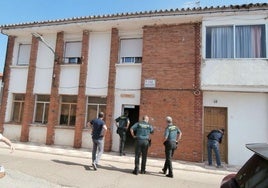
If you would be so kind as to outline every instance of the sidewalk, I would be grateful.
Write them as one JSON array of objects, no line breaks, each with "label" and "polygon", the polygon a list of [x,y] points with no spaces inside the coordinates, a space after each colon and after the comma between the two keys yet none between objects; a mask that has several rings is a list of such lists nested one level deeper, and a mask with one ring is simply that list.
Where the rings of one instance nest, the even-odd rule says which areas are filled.
[{"label": "sidewalk", "polygon": [[[17,150],[27,151],[34,152],[45,153],[57,155],[62,155],[71,157],[75,157],[91,159],[91,149],[75,149],[71,147],[61,146],[56,146],[40,145],[32,143],[24,143],[18,142],[13,144]],[[224,167],[219,169],[218,168],[209,166],[204,163],[197,163],[189,162],[174,160],[172,164],[173,164],[173,169],[179,170],[192,171],[206,173],[210,173],[226,175],[232,173],[234,173],[238,171],[240,167],[223,164]],[[114,161],[124,163],[134,163],[134,154],[128,154],[125,156],[120,156],[115,152],[105,152],[102,156],[102,160],[107,161]],[[159,167],[159,170],[161,170],[164,163],[164,159],[147,157],[147,166]],[[4,148],[9,149],[4,145],[0,144],[0,148]]]}]

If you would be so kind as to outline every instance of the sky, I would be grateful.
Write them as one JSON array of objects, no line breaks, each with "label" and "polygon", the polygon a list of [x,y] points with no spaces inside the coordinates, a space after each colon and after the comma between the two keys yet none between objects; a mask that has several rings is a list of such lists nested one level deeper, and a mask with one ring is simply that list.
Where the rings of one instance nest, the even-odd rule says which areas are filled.
[{"label": "sky", "polygon": [[[23,23],[38,21],[43,21],[77,17],[85,16],[100,15],[133,12],[156,10],[174,9],[179,8],[179,9],[191,7],[195,5],[195,2],[201,2],[198,4],[202,7],[238,5],[253,3],[267,3],[267,0],[0,0],[0,25]],[[7,36],[0,33],[0,73],[4,72],[3,71],[6,53],[7,40]]]}]

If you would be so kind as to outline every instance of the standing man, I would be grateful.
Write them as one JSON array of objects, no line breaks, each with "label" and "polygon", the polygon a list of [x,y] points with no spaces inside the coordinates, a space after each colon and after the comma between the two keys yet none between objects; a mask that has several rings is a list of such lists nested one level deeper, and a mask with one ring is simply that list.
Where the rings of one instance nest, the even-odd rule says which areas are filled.
[{"label": "standing man", "polygon": [[164,138],[165,152],[165,156],[166,158],[164,166],[162,170],[163,174],[167,174],[166,173],[168,169],[168,174],[165,176],[168,177],[173,178],[173,177],[172,159],[175,149],[177,149],[178,140],[180,140],[182,135],[182,133],[178,127],[172,123],[172,118],[169,116],[166,117],[167,126],[165,130]]},{"label": "standing man", "polygon": [[125,155],[124,148],[126,139],[126,135],[130,122],[128,116],[128,111],[126,111],[125,110],[124,115],[123,115],[115,119],[117,128],[117,134],[119,134],[120,138],[120,149],[119,147],[120,156]]},{"label": "standing man", "polygon": [[[136,123],[131,127],[130,132],[133,137],[136,141],[135,146],[135,167],[133,171],[133,174],[138,175],[139,171],[139,168],[140,154],[142,154],[141,173],[141,174],[145,174],[147,155],[149,144],[150,134],[154,133],[153,132],[153,128],[152,125],[149,124],[149,117],[146,115],[145,114],[142,121]],[[135,131],[136,133],[136,134],[134,133]]]},{"label": "standing man", "polygon": [[212,150],[214,151],[216,159],[217,167],[218,168],[222,168],[220,156],[219,149],[219,145],[222,141],[222,138],[224,134],[224,129],[220,129],[216,130],[212,130],[207,136],[208,140],[207,144],[208,156],[208,163],[210,167],[212,164]]},{"label": "standing man", "polygon": [[105,113],[101,112],[98,114],[98,118],[95,119],[90,122],[90,123],[92,127],[92,140],[93,144],[92,157],[92,166],[94,170],[97,170],[97,166],[98,164],[104,149],[104,139],[107,129],[107,125],[106,127],[104,120],[103,122],[104,114]]}]

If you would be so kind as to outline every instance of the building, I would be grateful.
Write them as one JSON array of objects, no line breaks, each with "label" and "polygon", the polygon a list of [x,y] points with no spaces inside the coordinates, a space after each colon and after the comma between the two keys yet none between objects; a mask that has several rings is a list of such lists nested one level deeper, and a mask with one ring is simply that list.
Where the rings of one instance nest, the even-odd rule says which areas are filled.
[{"label": "building", "polygon": [[[183,132],[183,138],[174,159],[200,162],[206,160],[206,136],[209,130],[219,127],[225,127],[226,133],[222,147],[222,159],[229,164],[241,164],[252,154],[246,150],[244,145],[249,142],[268,142],[268,83],[267,50],[268,4],[250,4],[237,6],[166,10],[74,18],[61,20],[5,25],[0,27],[2,33],[8,35],[8,43],[3,82],[4,84],[0,120],[1,131],[11,139],[20,141],[72,146],[76,148],[91,148],[90,130],[86,123],[97,115],[98,111],[104,111],[106,115],[105,120],[109,129],[105,142],[106,151],[117,151],[119,147],[119,138],[115,131],[114,119],[127,109],[130,115],[131,125],[146,114],[150,116],[150,121],[155,128],[149,155],[156,157],[164,157],[164,147],[161,141],[166,124],[165,117],[170,114]],[[134,142],[129,134],[127,145],[131,152]],[[237,158],[238,153],[244,154]]]}]

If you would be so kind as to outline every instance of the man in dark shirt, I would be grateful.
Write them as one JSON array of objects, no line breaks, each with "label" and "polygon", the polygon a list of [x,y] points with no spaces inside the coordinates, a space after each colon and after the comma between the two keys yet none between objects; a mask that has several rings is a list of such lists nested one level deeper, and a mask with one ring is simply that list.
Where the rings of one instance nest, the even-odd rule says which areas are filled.
[{"label": "man in dark shirt", "polygon": [[94,170],[97,170],[97,166],[104,149],[104,139],[107,129],[107,128],[104,121],[103,122],[104,114],[103,112],[100,112],[97,118],[91,121],[90,123],[92,127],[92,140],[93,144],[92,157],[92,165]]},{"label": "man in dark shirt", "polygon": [[218,168],[222,168],[220,157],[219,149],[219,145],[222,141],[222,138],[224,134],[224,129],[220,129],[216,130],[212,130],[207,136],[208,140],[207,146],[208,154],[208,163],[211,167],[212,163],[212,150],[214,151],[216,159],[217,167]]}]

